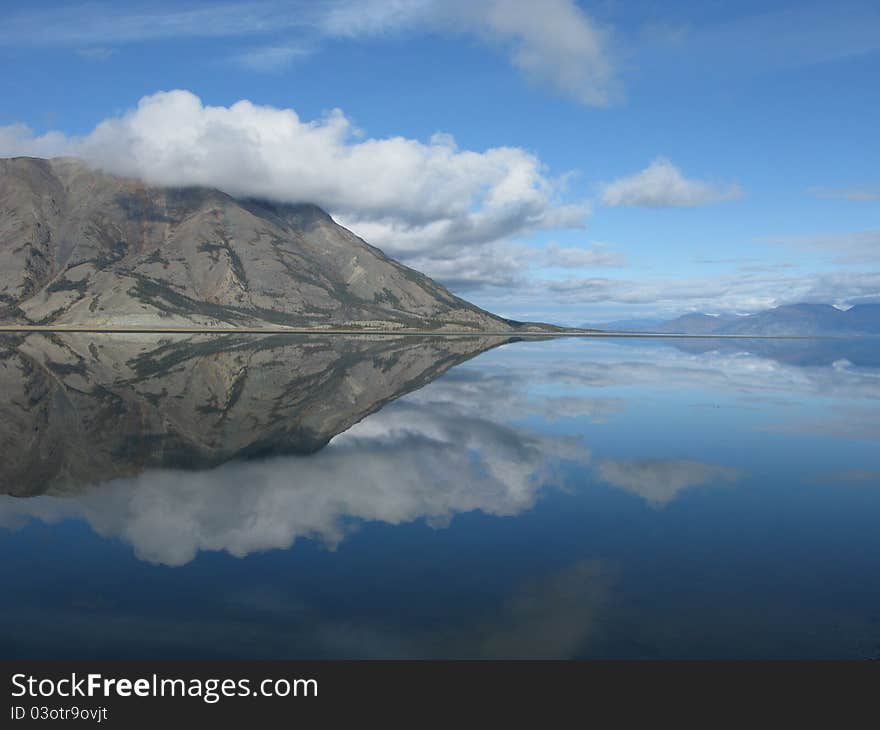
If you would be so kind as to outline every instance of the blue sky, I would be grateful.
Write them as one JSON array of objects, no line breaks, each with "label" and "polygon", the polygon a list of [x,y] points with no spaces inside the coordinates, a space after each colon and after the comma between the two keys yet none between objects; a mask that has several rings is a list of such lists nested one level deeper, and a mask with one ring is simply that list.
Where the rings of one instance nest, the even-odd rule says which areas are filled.
[{"label": "blue sky", "polygon": [[211,184],[233,193],[318,202],[358,234],[485,307],[509,316],[574,323],[680,314],[687,311],[744,312],[796,301],[824,301],[844,306],[880,298],[880,8],[875,2],[596,2],[496,0],[344,0],[186,3],[8,2],[0,35],[0,154],[78,154],[113,172],[169,184]]}]

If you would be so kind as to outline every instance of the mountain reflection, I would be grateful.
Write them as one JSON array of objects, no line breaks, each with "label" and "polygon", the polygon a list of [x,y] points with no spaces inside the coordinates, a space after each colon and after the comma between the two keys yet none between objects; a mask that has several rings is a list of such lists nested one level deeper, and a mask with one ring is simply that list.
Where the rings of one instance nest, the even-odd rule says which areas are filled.
[{"label": "mountain reflection", "polygon": [[[800,341],[767,348],[764,341],[686,341],[573,339],[533,342],[472,338],[209,337],[181,339],[64,336],[8,340],[0,362],[0,434],[4,449],[0,522],[8,591],[1,605],[8,655],[68,656],[413,657],[647,657],[876,655],[876,519],[880,468],[874,446],[880,432],[880,372],[864,342],[835,352]],[[802,606],[820,606],[829,594],[840,598],[831,611],[800,614]]]},{"label": "mountain reflection", "polygon": [[140,559],[178,566],[191,561],[200,550],[225,550],[237,556],[291,545],[300,537],[319,539],[332,548],[343,539],[352,520],[398,524],[424,518],[434,526],[446,525],[455,514],[475,510],[494,515],[516,515],[534,504],[539,488],[553,476],[553,467],[560,459],[585,459],[589,456],[576,439],[552,439],[477,418],[463,418],[453,410],[437,412],[402,403],[396,408],[352,428],[323,450],[309,457],[281,457],[227,464],[209,471],[191,472],[153,470],[133,478],[115,480],[69,498],[35,497],[26,500],[6,498],[0,510],[0,521],[10,526],[30,516],[49,522],[70,516],[84,518],[100,535],[118,537],[132,544]]},{"label": "mountain reflection", "polygon": [[101,337],[68,334],[4,339],[0,353],[0,442],[7,457],[0,468],[0,490],[16,496],[64,493],[117,477],[132,476],[150,468],[206,469],[236,459],[317,452],[334,437],[396,397],[425,385],[451,367],[505,341],[499,338],[390,338],[203,336],[167,340],[151,336],[118,335]]},{"label": "mountain reflection", "polygon": [[513,515],[529,508],[562,460],[586,461],[589,455],[578,439],[547,437],[470,413],[466,402],[402,403],[372,419],[360,420],[401,395],[423,385],[460,362],[505,341],[486,338],[205,338],[161,343],[132,339],[91,340],[69,336],[61,338],[32,337],[8,349],[3,362],[3,387],[8,394],[1,426],[7,453],[16,456],[5,465],[4,492],[22,498],[0,497],[0,524],[13,528],[33,517],[49,522],[71,517],[85,519],[97,533],[129,542],[140,559],[174,566],[190,562],[200,550],[224,550],[236,556],[291,545],[302,536],[336,546],[354,520],[396,524],[424,519],[433,525],[446,525],[455,514],[476,510],[495,515]]},{"label": "mountain reflection", "polygon": [[[859,402],[880,397],[880,375],[864,355],[859,362],[807,353],[803,342],[789,361],[756,353],[748,342],[703,343],[700,353],[678,343],[563,341],[517,345],[509,357],[500,353],[487,365],[453,367],[509,341],[502,338],[252,337],[196,337],[166,340],[141,336],[92,337],[69,335],[7,339],[0,360],[0,436],[4,448],[0,525],[13,529],[34,518],[50,523],[69,518],[85,520],[96,533],[128,542],[143,561],[168,565],[186,565],[201,551],[225,551],[236,556],[289,547],[305,537],[335,548],[359,522],[401,524],[421,520],[443,528],[458,514],[477,511],[496,516],[514,516],[531,509],[548,486],[562,487],[571,478],[633,495],[651,508],[663,508],[697,487],[735,484],[745,475],[739,467],[700,460],[698,447],[668,453],[655,447],[646,430],[621,453],[604,453],[594,460],[586,444],[584,424],[611,424],[644,405],[639,388],[667,394],[686,387],[728,397],[723,407],[757,408],[765,399],[774,414],[786,403],[795,409],[799,398],[828,395]],[[866,406],[861,418],[846,420],[870,438],[880,420]],[[770,422],[761,428],[781,432],[796,427]],[[802,417],[794,423],[800,431],[815,427]]]}]

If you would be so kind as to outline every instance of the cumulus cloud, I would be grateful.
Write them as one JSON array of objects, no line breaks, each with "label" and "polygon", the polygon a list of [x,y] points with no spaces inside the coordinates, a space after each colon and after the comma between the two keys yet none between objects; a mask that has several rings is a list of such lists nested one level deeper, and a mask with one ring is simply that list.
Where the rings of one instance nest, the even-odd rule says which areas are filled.
[{"label": "cumulus cloud", "polygon": [[609,207],[693,207],[735,199],[742,196],[741,189],[736,184],[717,185],[705,181],[689,179],[669,160],[661,157],[655,160],[645,169],[631,176],[621,178],[603,186],[601,193],[602,204]]},{"label": "cumulus cloud", "polygon": [[256,196],[287,202],[313,202],[325,208],[365,238],[395,256],[405,257],[428,253],[436,257],[540,229],[580,226],[589,211],[588,204],[564,204],[561,199],[562,181],[549,177],[542,162],[533,154],[515,146],[491,148],[480,152],[459,149],[450,135],[438,134],[426,142],[401,137],[365,138],[339,109],[316,121],[303,121],[294,111],[240,101],[228,107],[204,105],[194,93],[178,90],[145,96],[133,110],[103,121],[85,137],[70,138],[54,131],[38,137],[22,124],[0,128],[0,155],[25,154],[44,156],[67,154],[80,156],[111,173],[134,176],[162,185],[201,185],[218,187],[235,196]]}]

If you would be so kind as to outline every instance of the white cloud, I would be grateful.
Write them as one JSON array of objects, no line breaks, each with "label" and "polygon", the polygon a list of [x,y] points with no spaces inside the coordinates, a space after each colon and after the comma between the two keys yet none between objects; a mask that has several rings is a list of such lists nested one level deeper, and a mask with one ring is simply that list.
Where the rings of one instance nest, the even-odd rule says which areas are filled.
[{"label": "white cloud", "polygon": [[394,33],[423,23],[440,8],[441,4],[432,0],[344,0],[328,7],[320,22],[321,33],[333,37],[356,37]]},{"label": "white cloud", "polygon": [[583,104],[598,106],[607,106],[617,100],[620,94],[608,48],[608,33],[571,0],[545,0],[539,3],[520,0],[485,0],[481,2],[456,2],[448,4],[446,20],[452,27],[484,38],[505,48],[511,63],[533,84],[543,86]]},{"label": "white cloud", "polygon": [[0,126],[0,157],[8,157],[22,155],[41,157],[52,157],[70,154],[72,150],[72,141],[64,133],[52,131],[37,137],[31,128],[21,122],[5,126]]},{"label": "white cloud", "polygon": [[443,33],[460,34],[475,37],[504,52],[511,64],[520,71],[529,82],[586,105],[607,106],[618,100],[621,95],[610,51],[609,31],[602,27],[572,0],[543,0],[539,3],[526,0],[369,0],[365,2],[346,2],[328,12],[323,22],[323,32],[332,37],[372,36],[423,29]]},{"label": "white cloud", "polygon": [[[481,246],[459,247],[437,246],[434,250],[405,258],[408,264],[458,291],[470,291],[483,288],[507,288],[516,287],[528,291],[533,280],[535,270],[541,268],[588,269],[621,267],[626,265],[626,256],[601,242],[594,242],[588,247],[564,247],[552,242],[542,249],[527,246],[513,242],[503,241]],[[355,226],[360,233],[366,232],[363,226]],[[379,235],[379,231],[373,231],[373,235]]]},{"label": "white cloud", "polygon": [[[828,303],[841,306],[880,301],[880,271],[787,273],[781,269],[768,272],[746,272],[716,277],[630,279],[599,276],[588,277],[572,276],[562,280],[550,280],[533,277],[508,292],[497,291],[480,300],[480,305],[518,320],[528,317],[577,325],[582,323],[645,316],[667,318],[694,311],[714,313],[750,313],[782,305],[805,302]],[[613,308],[599,315],[604,319],[596,319],[598,306]]]},{"label": "white cloud", "polygon": [[588,204],[565,204],[560,200],[564,181],[551,178],[536,155],[516,147],[496,147],[479,152],[459,149],[450,135],[435,135],[428,143],[402,137],[364,138],[339,109],[316,121],[302,121],[294,111],[240,101],[228,107],[204,105],[196,94],[178,90],[145,96],[135,109],[104,121],[84,138],[69,138],[55,132],[36,137],[25,125],[0,126],[0,155],[77,155],[112,173],[134,176],[162,185],[203,185],[219,188],[235,196],[254,196],[289,202],[311,202],[320,205],[372,243],[396,256],[445,255],[541,229],[580,226],[589,211]]},{"label": "white cloud", "polygon": [[741,197],[742,191],[736,184],[717,185],[704,181],[687,179],[675,165],[667,159],[661,157],[653,161],[647,168],[636,174],[616,180],[603,186],[601,195],[602,203],[609,207],[693,207],[735,199]]},{"label": "white cloud", "polygon": [[428,252],[407,259],[408,264],[457,291],[473,290],[486,287],[505,288],[524,285],[528,274],[529,265],[536,258],[537,250],[513,243],[495,243],[487,245],[467,247],[444,256]]},{"label": "white cloud", "polygon": [[434,33],[469,36],[500,50],[528,81],[587,105],[606,106],[620,97],[609,47],[609,33],[571,0],[544,0],[538,3],[521,0],[327,0],[307,2],[282,2],[266,0],[257,3],[227,2],[199,8],[165,9],[94,3],[71,5],[53,10],[21,13],[4,18],[5,29],[0,31],[0,45],[90,45],[134,43],[191,38],[271,38],[264,48],[233,54],[231,59],[254,70],[272,70],[282,67],[301,54],[301,50],[325,40],[383,36],[394,33]]}]

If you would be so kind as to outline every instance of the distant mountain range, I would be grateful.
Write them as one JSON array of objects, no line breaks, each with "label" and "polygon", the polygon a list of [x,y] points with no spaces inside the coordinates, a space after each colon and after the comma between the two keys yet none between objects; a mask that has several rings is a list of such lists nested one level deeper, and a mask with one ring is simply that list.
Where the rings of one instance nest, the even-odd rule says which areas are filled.
[{"label": "distant mountain range", "polygon": [[814,336],[880,335],[880,304],[859,304],[845,311],[827,304],[813,304],[804,303],[782,306],[749,315],[714,316],[698,313],[687,314],[670,320],[626,320],[584,326],[613,331],[701,335]]},{"label": "distant mountain range", "polygon": [[200,327],[289,326],[304,328],[397,329],[510,332],[527,326],[491,314],[458,297],[424,275],[397,262],[333,221],[330,215],[314,205],[236,199],[216,189],[160,187],[95,171],[76,159],[0,158],[0,324],[49,325]]}]

